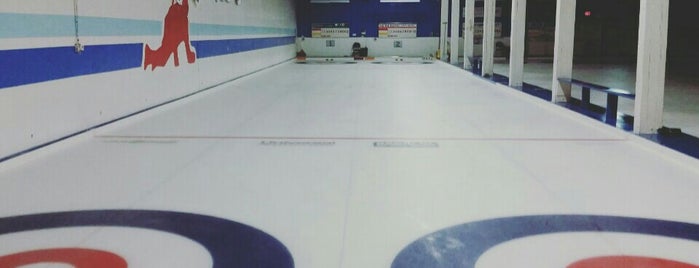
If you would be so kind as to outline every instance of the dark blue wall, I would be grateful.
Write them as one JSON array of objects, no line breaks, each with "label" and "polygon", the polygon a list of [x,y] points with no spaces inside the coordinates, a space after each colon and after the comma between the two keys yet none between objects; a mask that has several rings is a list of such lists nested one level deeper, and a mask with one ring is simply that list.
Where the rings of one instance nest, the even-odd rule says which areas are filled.
[{"label": "dark blue wall", "polygon": [[311,23],[349,23],[351,35],[361,36],[362,29],[366,31],[366,36],[371,37],[378,37],[378,24],[382,22],[410,22],[418,24],[418,37],[439,36],[440,6],[440,0],[423,0],[419,3],[382,3],[378,0],[351,0],[350,3],[339,4],[310,4],[310,0],[297,0],[297,8],[298,36],[311,37]]},{"label": "dark blue wall", "polygon": [[[439,36],[440,24],[441,0],[423,0],[419,3],[380,3],[380,0],[350,0],[350,3],[322,4],[311,4],[309,0],[297,0],[297,8],[298,36],[311,37],[311,24],[316,23],[349,23],[351,35],[361,36],[362,30],[366,30],[366,37],[378,37],[378,23],[385,22],[412,22],[418,24],[418,37]],[[497,0],[497,6],[503,8],[503,17],[496,20],[503,23],[503,36],[510,36],[510,0]],[[483,7],[483,1],[476,1],[476,7]],[[463,12],[464,0],[461,4],[460,13]],[[476,18],[476,22],[482,22],[482,18]],[[460,18],[460,25],[463,25],[463,18]],[[450,29],[446,34],[449,35]]]}]

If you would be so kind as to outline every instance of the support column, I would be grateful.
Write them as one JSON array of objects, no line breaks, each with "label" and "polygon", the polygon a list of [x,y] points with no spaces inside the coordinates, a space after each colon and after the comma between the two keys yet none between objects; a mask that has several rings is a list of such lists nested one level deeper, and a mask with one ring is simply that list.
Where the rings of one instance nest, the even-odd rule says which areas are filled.
[{"label": "support column", "polygon": [[640,9],[639,36],[637,67],[635,111],[634,124],[634,132],[638,134],[655,134],[662,125],[665,80],[669,8],[669,0],[641,0]]},{"label": "support column", "polygon": [[514,87],[522,87],[523,83],[524,55],[525,51],[526,9],[527,4],[527,0],[512,0],[511,30],[510,49],[509,86]]},{"label": "support column", "polygon": [[451,30],[450,47],[450,64],[457,64],[460,52],[459,40],[460,18],[460,0],[451,0]]},{"label": "support column", "polygon": [[439,57],[441,61],[446,61],[446,53],[447,49],[446,45],[447,41],[447,29],[449,10],[448,6],[449,4],[449,0],[441,0],[441,8],[440,31],[440,50]]},{"label": "support column", "polygon": [[558,78],[572,78],[575,28],[576,0],[557,0],[556,28],[555,33],[554,59],[552,89],[552,102],[565,102],[570,98],[571,90],[571,85],[559,83]]},{"label": "support column", "polygon": [[483,40],[482,72],[482,76],[492,76],[493,74],[494,61],[495,43],[495,27],[496,5],[496,0],[484,0],[484,17]]},{"label": "support column", "polygon": [[471,69],[472,67],[469,60],[470,57],[473,57],[474,53],[474,29],[475,7],[475,0],[465,0],[464,16],[465,20],[464,35],[464,69]]}]

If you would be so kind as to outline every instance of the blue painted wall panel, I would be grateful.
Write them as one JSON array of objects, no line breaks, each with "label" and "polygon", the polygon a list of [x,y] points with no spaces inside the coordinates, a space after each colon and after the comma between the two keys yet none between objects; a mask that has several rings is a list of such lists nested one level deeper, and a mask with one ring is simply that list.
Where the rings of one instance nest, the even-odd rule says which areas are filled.
[{"label": "blue painted wall panel", "polygon": [[[378,24],[382,22],[413,22],[418,24],[418,37],[424,37],[439,36],[441,9],[441,0],[423,0],[418,3],[382,3],[378,0],[351,0],[349,4],[311,4],[309,0],[297,0],[297,18],[298,36],[311,37],[311,24],[316,23],[350,23],[350,34],[355,34],[359,37],[364,29],[368,37],[378,37]],[[496,5],[502,9],[502,17],[498,17],[497,21],[503,23],[503,36],[510,36],[510,26],[511,0],[498,0]],[[460,0],[460,13],[463,13],[464,1]],[[483,1],[476,1],[476,7],[483,7]],[[476,22],[482,22],[483,18],[476,18]],[[463,26],[463,18],[461,18],[459,26]],[[447,35],[451,34],[449,29]],[[451,1],[449,3],[451,9]]]},{"label": "blue painted wall panel", "polygon": [[120,44],[116,45],[104,45],[86,46],[84,53],[76,54],[73,47],[58,47],[31,49],[9,50],[0,51],[1,63],[4,67],[0,76],[0,88],[8,87],[41,82],[70,77],[134,68],[141,66],[143,44]]},{"label": "blue painted wall panel", "polygon": [[382,22],[413,22],[418,24],[418,37],[439,36],[440,6],[440,0],[423,0],[418,3],[382,3],[378,0],[351,0],[349,4],[311,4],[309,0],[297,0],[297,18],[298,36],[311,37],[311,27],[313,23],[350,23],[350,33],[359,36],[364,29],[369,37],[378,37],[378,24]]},{"label": "blue painted wall panel", "polygon": [[192,41],[192,45],[197,49],[197,58],[204,58],[217,56],[241,52],[267,48],[295,43],[294,37],[276,37],[272,38],[242,39],[220,40]]}]

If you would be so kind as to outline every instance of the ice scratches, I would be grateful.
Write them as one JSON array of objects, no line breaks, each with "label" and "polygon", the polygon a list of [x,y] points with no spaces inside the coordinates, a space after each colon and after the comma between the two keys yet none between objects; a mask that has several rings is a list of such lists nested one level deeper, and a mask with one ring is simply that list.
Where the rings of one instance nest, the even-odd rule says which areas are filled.
[{"label": "ice scratches", "polygon": [[434,142],[411,141],[382,141],[380,142],[374,142],[374,147],[381,148],[438,148],[440,143]]},{"label": "ice scratches", "polygon": [[426,239],[425,246],[428,250],[429,254],[436,260],[441,260],[442,258],[442,250],[438,245],[440,244],[436,242],[441,239],[437,239],[439,235],[435,235],[431,236]]},{"label": "ice scratches", "polygon": [[304,146],[313,147],[320,146],[318,147],[327,146],[333,146],[337,143],[334,141],[280,141],[270,140],[260,141],[260,145],[265,146]]},{"label": "ice scratches", "polygon": [[123,140],[106,140],[102,142],[106,143],[110,143],[127,144],[174,144],[178,142],[175,140],[161,140],[141,139],[125,139]]},{"label": "ice scratches", "polygon": [[453,237],[445,236],[439,234],[435,234],[430,236],[425,239],[424,245],[427,249],[429,253],[437,262],[441,262],[444,255],[449,255],[449,252],[454,251],[458,251],[465,247],[466,245],[458,239]]}]

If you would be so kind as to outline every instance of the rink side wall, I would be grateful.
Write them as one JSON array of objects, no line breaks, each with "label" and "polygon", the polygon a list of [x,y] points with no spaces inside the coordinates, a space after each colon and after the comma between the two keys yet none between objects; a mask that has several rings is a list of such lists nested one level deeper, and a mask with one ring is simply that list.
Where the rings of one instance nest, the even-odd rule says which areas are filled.
[{"label": "rink side wall", "polygon": [[[100,0],[78,1],[77,18],[73,1],[37,0],[7,0],[0,8],[0,120],[0,159],[70,135],[130,114],[216,85],[290,59],[295,55],[296,23],[293,0],[233,1],[200,0],[196,2],[189,0],[187,10],[184,4],[172,4],[172,0]],[[83,52],[76,53],[76,29]],[[146,45],[155,52],[150,53],[150,63],[145,61]],[[185,43],[187,36],[192,47],[188,53]],[[179,56],[179,66],[174,65],[174,52]]]}]

